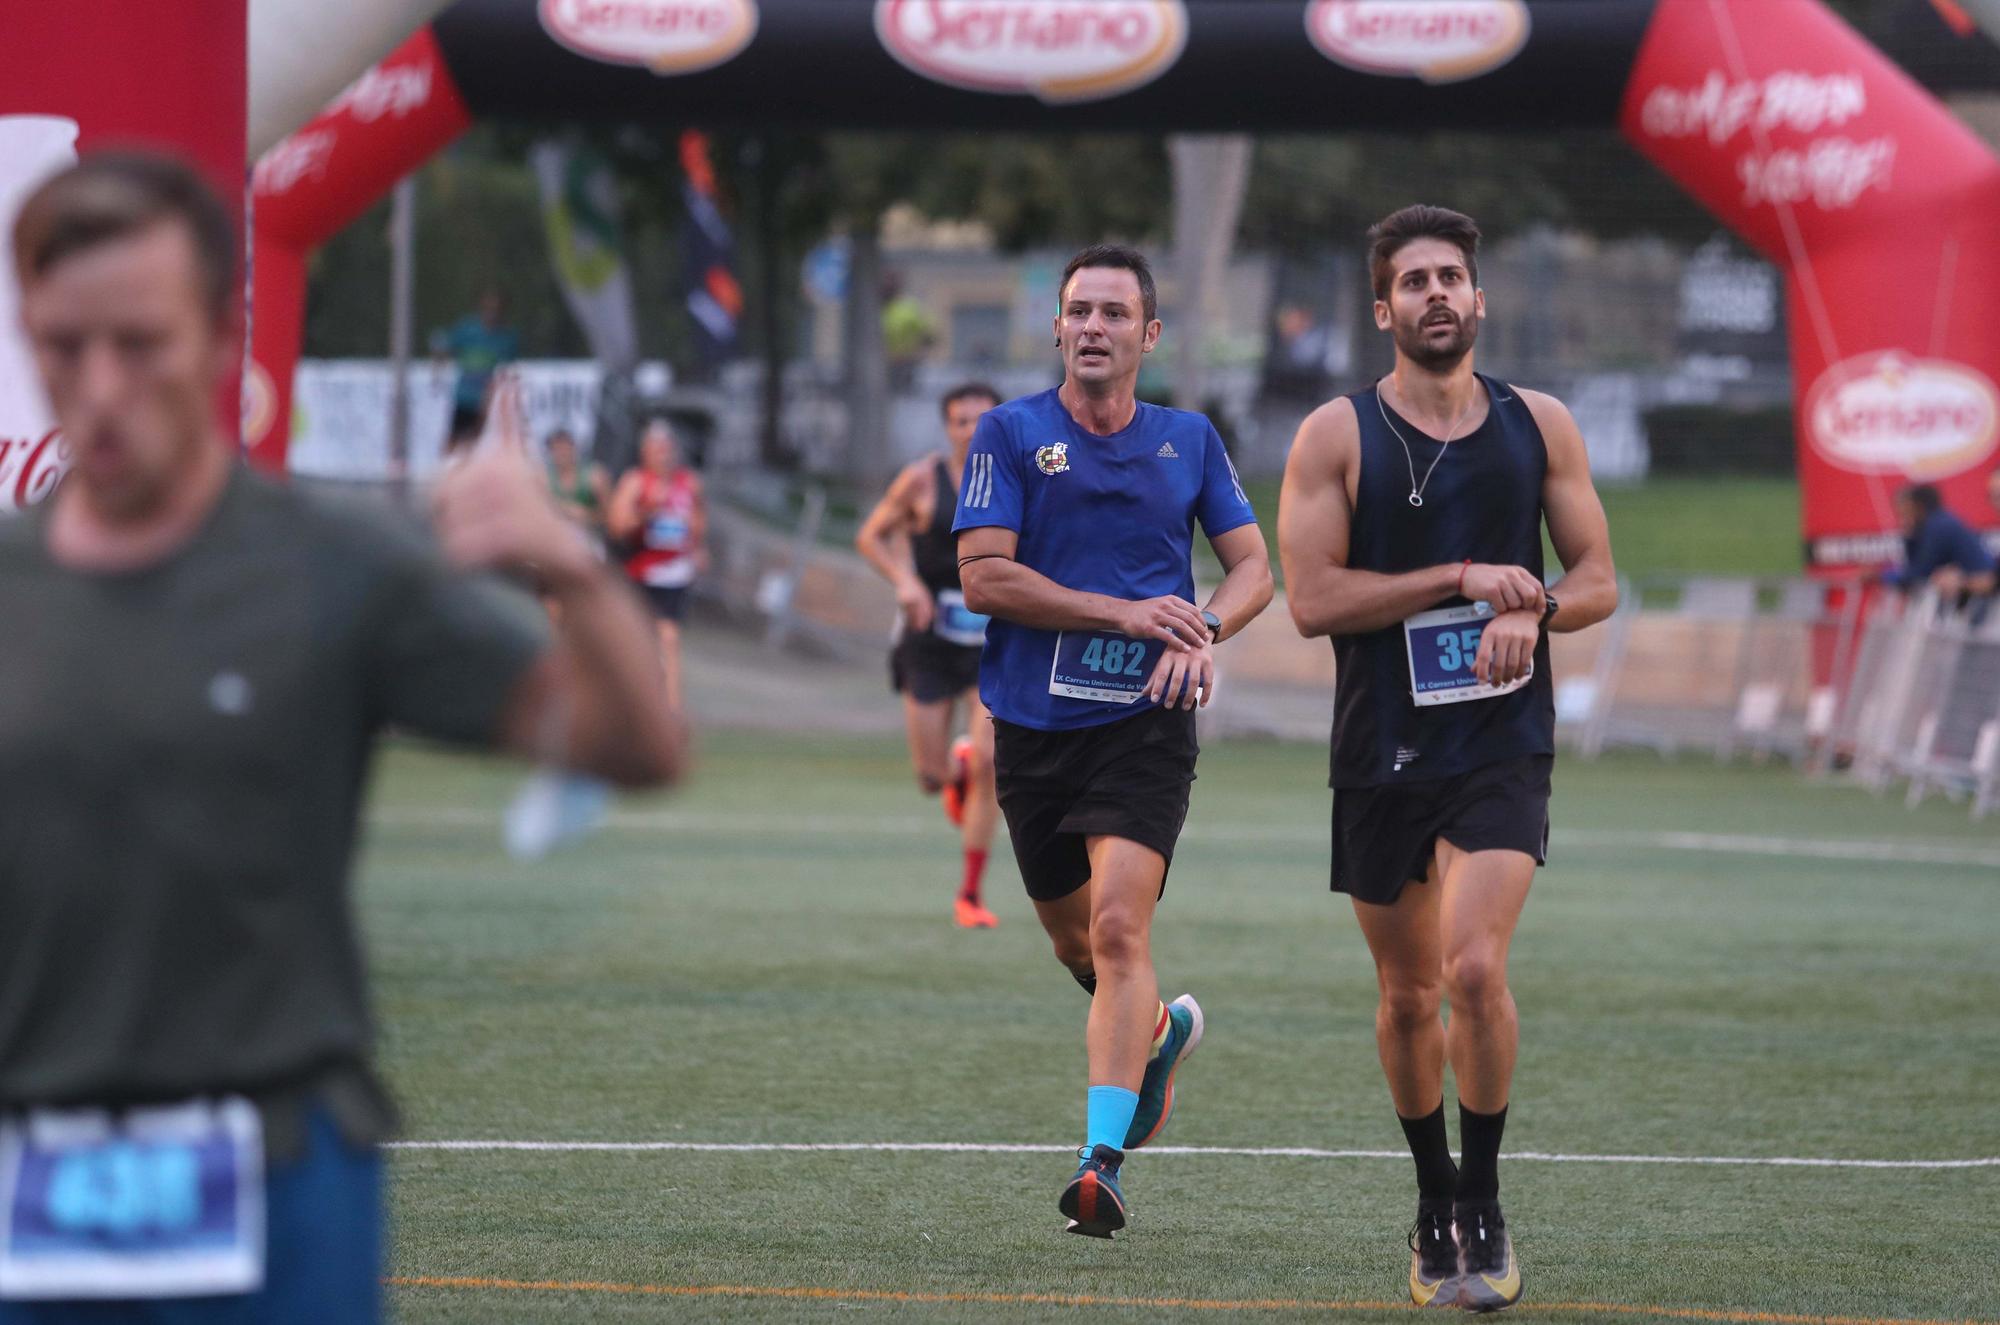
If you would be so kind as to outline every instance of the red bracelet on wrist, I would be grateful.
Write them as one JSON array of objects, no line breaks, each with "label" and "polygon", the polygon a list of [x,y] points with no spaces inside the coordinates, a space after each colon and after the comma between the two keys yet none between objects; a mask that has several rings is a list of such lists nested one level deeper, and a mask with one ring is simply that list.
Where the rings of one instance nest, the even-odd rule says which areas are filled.
[{"label": "red bracelet on wrist", "polygon": [[1457,578],[1457,583],[1455,591],[1458,596],[1463,596],[1463,582],[1465,573],[1472,563],[1471,559],[1468,558],[1462,563],[1460,572]]}]

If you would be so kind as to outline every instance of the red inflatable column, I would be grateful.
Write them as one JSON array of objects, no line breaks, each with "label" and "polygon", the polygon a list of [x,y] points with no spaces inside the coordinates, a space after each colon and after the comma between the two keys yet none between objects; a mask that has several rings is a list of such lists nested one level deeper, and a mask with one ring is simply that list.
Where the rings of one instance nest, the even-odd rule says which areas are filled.
[{"label": "red inflatable column", "polygon": [[300,353],[305,302],[305,256],[358,217],[404,176],[466,130],[472,119],[441,57],[430,29],[421,30],[361,77],[315,119],[270,149],[258,162],[253,177],[252,377],[245,433],[255,463],[273,472],[284,470],[290,431],[291,379]]},{"label": "red inflatable column", "polygon": [[[242,197],[245,158],[246,20],[244,0],[204,0],[199,5],[131,4],[126,0],[6,0],[0,23],[0,225],[9,229],[23,195],[48,173],[85,152],[112,144],[170,150],[191,161],[232,203]],[[15,324],[12,257],[0,265],[0,510],[44,493],[52,484],[61,449]],[[236,437],[236,394],[233,382],[218,406],[229,437]]]},{"label": "red inflatable column", "polygon": [[1907,481],[1936,482],[1951,507],[1983,529],[2000,524],[1984,498],[1984,480],[2000,437],[2000,325],[1990,307],[2000,283],[2000,161],[1944,107],[1816,0],[1759,0],[1755,7],[1718,0],[1660,0],[1623,101],[1621,125],[1640,150],[1786,271],[1804,536],[1813,569],[1829,573],[1884,562],[1896,549],[1890,494]]}]

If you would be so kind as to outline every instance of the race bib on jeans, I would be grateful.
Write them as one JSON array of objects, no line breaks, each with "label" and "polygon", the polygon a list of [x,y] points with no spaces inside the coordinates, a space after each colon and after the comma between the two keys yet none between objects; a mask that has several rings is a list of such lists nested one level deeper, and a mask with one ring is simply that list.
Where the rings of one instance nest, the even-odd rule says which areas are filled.
[{"label": "race bib on jeans", "polygon": [[1115,632],[1062,632],[1057,636],[1048,692],[1062,697],[1130,705],[1143,695],[1165,644],[1131,639]]},{"label": "race bib on jeans", "polygon": [[1519,690],[1532,676],[1532,662],[1527,672],[1510,683],[1498,686],[1479,681],[1473,671],[1485,625],[1493,618],[1489,607],[1482,602],[1469,605],[1428,611],[1410,617],[1403,622],[1410,670],[1412,698],[1417,706],[1452,704],[1495,697]]},{"label": "race bib on jeans", "polygon": [[263,1286],[266,1242],[262,1130],[255,1107],[239,1097],[220,1101],[131,1110],[118,1115],[102,1110],[38,1110],[0,1125],[0,1300],[124,1299],[233,1295],[254,1292]]},{"label": "race bib on jeans", "polygon": [[949,643],[967,647],[977,647],[983,645],[990,617],[971,611],[966,605],[963,593],[959,590],[943,589],[936,593],[932,630],[935,635]]}]

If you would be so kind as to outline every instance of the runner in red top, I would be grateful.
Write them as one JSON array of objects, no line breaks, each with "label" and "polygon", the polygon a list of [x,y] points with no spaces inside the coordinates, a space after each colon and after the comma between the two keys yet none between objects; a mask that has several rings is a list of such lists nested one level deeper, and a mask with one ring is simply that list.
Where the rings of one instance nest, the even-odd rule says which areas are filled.
[{"label": "runner in red top", "polygon": [[626,561],[627,574],[644,591],[656,615],[669,701],[678,712],[682,705],[679,633],[689,586],[707,563],[705,503],[699,477],[681,463],[674,431],[663,418],[650,420],[640,442],[638,465],[622,476],[611,500],[608,523],[612,538],[634,549]]}]

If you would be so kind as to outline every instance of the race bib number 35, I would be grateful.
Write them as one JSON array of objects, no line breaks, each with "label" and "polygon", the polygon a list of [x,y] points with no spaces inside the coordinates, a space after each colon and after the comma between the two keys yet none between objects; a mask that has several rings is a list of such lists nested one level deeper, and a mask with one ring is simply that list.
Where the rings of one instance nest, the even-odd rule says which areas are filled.
[{"label": "race bib number 35", "polygon": [[1113,632],[1061,632],[1057,637],[1048,691],[1061,697],[1131,705],[1142,696],[1165,643],[1135,640]]},{"label": "race bib number 35", "polygon": [[117,1118],[102,1111],[37,1111],[21,1123],[0,1124],[0,1301],[212,1296],[256,1291],[263,1283],[265,1242],[262,1133],[259,1117],[247,1100],[136,1110]]},{"label": "race bib number 35", "polygon": [[1404,623],[1413,701],[1419,706],[1450,704],[1496,697],[1520,689],[1532,676],[1532,664],[1527,673],[1507,684],[1496,686],[1481,681],[1473,674],[1484,626],[1492,619],[1489,608],[1482,603],[1430,611],[1410,617]]}]

